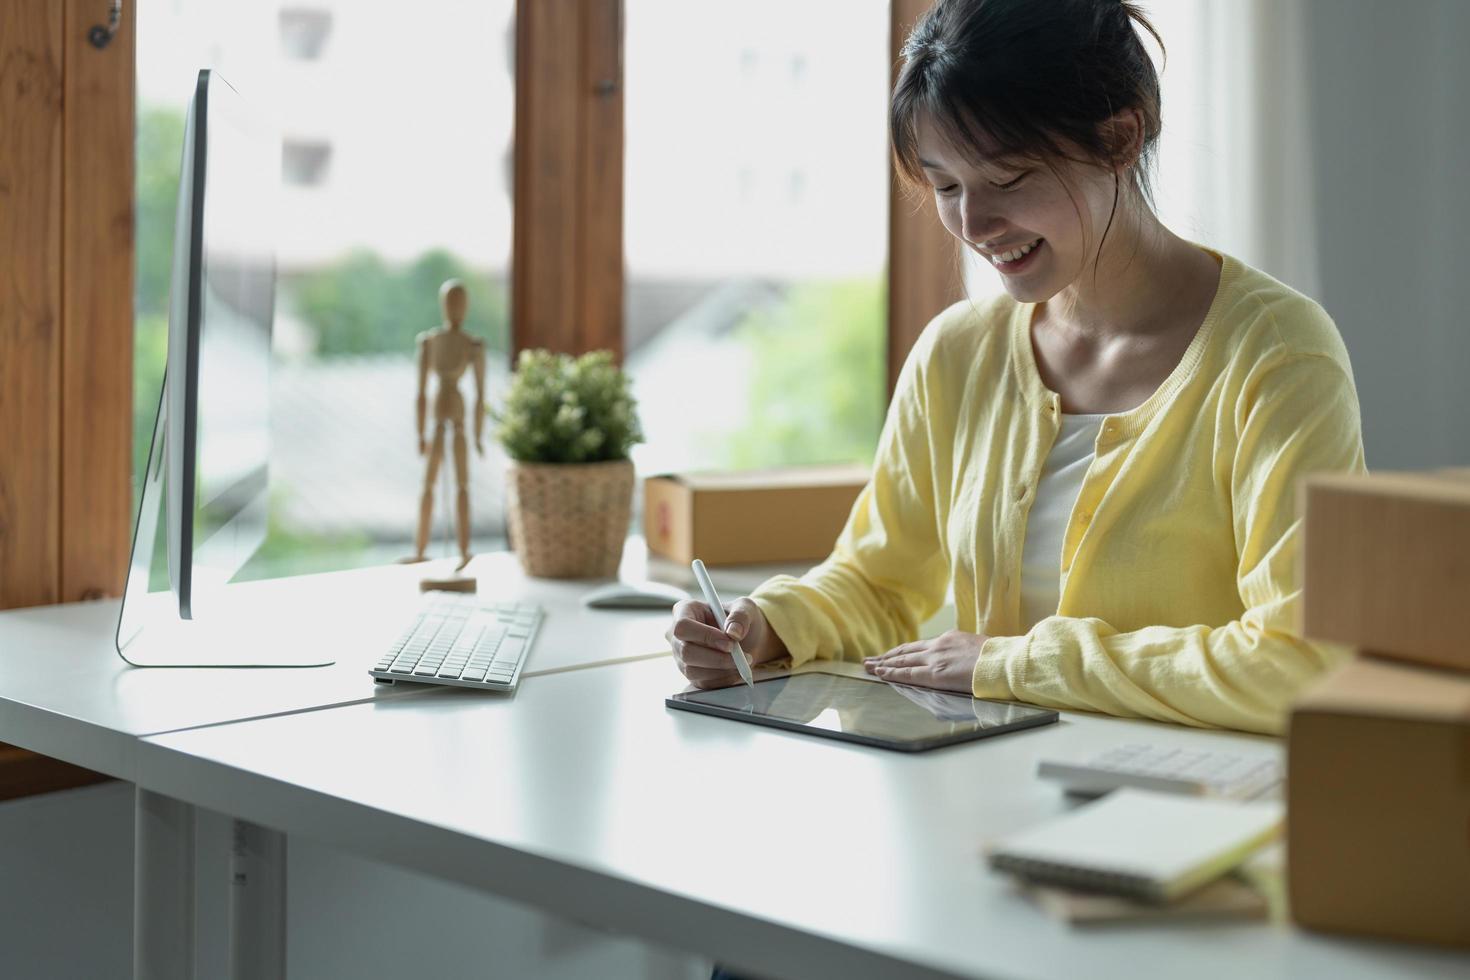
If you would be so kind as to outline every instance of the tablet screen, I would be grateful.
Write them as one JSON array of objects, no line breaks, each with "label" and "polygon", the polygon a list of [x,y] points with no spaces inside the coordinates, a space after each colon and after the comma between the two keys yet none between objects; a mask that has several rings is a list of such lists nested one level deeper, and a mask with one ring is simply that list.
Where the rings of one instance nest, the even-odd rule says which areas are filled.
[{"label": "tablet screen", "polygon": [[966,695],[818,672],[807,672],[758,681],[752,688],[745,685],[677,694],[667,699],[668,706],[825,736],[910,751],[942,745],[1057,721],[1056,711],[1017,704],[979,700]]}]

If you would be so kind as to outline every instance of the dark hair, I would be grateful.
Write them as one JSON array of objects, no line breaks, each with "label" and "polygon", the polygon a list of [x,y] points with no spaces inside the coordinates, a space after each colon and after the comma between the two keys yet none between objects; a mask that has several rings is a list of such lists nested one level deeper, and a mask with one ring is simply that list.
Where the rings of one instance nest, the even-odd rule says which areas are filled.
[{"label": "dark hair", "polygon": [[[917,145],[917,122],[922,115],[931,118],[945,138],[964,153],[986,146],[992,156],[1071,161],[1110,166],[1123,162],[1133,149],[1107,121],[1131,108],[1142,118],[1142,144],[1132,182],[1146,202],[1153,202],[1148,172],[1160,131],[1160,93],[1157,71],[1135,26],[1153,37],[1163,51],[1162,39],[1142,11],[1126,0],[938,0],[914,27],[906,42],[890,108],[890,132],[898,171],[915,187],[925,183]],[[1114,213],[1119,199],[1115,184]]]}]

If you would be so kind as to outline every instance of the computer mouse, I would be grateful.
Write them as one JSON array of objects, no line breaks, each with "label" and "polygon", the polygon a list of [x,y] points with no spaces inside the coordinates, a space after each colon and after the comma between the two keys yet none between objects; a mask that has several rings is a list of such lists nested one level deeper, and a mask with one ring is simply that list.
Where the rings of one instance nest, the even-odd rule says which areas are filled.
[{"label": "computer mouse", "polygon": [[678,602],[691,597],[686,591],[675,586],[650,581],[636,582],[619,581],[592,589],[583,598],[583,604],[591,608],[608,609],[670,609]]}]

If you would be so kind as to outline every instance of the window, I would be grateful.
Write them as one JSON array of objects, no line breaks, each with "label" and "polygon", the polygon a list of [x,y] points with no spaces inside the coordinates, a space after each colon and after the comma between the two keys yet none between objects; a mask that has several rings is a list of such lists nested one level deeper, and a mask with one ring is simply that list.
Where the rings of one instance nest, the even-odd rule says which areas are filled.
[{"label": "window", "polygon": [[871,459],[886,402],[885,375],[888,168],[885,120],[889,58],[889,6],[881,0],[855,0],[840,6],[762,1],[732,5],[689,4],[680,0],[626,0],[625,208],[626,296],[625,349],[649,441],[634,453],[641,474],[676,468],[752,467]]},{"label": "window", "polygon": [[[440,322],[438,289],[450,277],[464,280],[471,300],[466,328],[488,342],[488,396],[506,376],[511,201],[508,175],[514,86],[504,38],[513,37],[513,0],[419,0],[408,17],[368,4],[317,6],[140,0],[137,69],[137,254],[134,473],[148,450],[166,341],[167,295],[183,113],[199,67],[213,67],[289,133],[313,134],[283,142],[273,394],[271,523],[268,541],[241,577],[267,577],[391,561],[412,552],[424,469],[414,434],[415,336]],[[488,437],[483,459],[469,453],[474,548],[503,547],[501,461]],[[435,486],[434,542],[448,534],[452,518]],[[473,405],[472,379],[466,374],[460,389]]]},{"label": "window", "polygon": [[[514,0],[428,0],[391,19],[373,5],[140,0],[138,58],[136,468],[141,465],[163,365],[173,212],[184,105],[199,66],[212,66],[276,119],[284,131],[272,463],[272,534],[247,576],[279,575],[384,562],[411,552],[423,475],[414,429],[414,335],[438,323],[437,289],[447,277],[463,278],[470,289],[470,329],[489,343],[487,401],[504,385],[511,344],[570,350],[618,346],[633,377],[649,441],[633,453],[640,473],[688,467],[751,467],[870,459],[886,403],[886,385],[918,327],[943,306],[952,267],[931,261],[933,229],[908,213],[890,216],[885,113],[893,50],[891,20],[912,23],[916,0],[788,5],[771,0],[728,7],[636,0],[544,0],[516,25]],[[502,546],[502,459],[486,425],[485,458],[470,458],[474,549]],[[525,220],[515,229],[517,306],[510,306],[512,174],[520,174]],[[522,160],[512,156],[512,116],[522,115]],[[887,269],[888,241],[906,228],[894,269]],[[451,529],[442,501],[436,503],[435,539]],[[517,109],[513,61],[527,81]]]}]

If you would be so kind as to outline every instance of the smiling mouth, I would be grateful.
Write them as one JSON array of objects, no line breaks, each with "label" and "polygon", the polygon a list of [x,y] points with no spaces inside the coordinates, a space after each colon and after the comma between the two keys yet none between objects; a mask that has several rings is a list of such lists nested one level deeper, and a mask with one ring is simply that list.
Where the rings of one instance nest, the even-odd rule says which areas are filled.
[{"label": "smiling mouth", "polygon": [[997,267],[1002,267],[1018,265],[1027,256],[1042,244],[1044,239],[1039,238],[1028,243],[1023,244],[1015,248],[997,252],[987,253],[987,258]]}]

